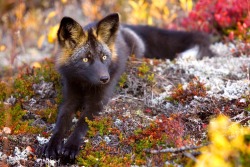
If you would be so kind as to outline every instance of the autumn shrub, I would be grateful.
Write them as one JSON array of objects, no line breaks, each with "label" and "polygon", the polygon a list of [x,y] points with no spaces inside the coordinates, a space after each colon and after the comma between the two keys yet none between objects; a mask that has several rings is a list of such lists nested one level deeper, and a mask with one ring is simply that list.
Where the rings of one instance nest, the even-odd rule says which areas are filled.
[{"label": "autumn shrub", "polygon": [[[146,128],[138,129],[136,130],[135,135],[129,136],[128,141],[137,143],[146,140],[144,141],[150,142],[146,145],[144,145],[143,149],[149,148],[155,148],[163,145],[168,146],[179,147],[183,146],[190,141],[184,139],[184,125],[178,114],[177,115],[173,115],[169,118],[163,115],[159,117]],[[142,151],[142,149],[139,149],[139,151]]]},{"label": "autumn shrub", "polygon": [[[113,135],[118,135],[120,134],[122,136],[121,132],[116,128],[112,126],[112,119],[109,115],[105,117],[97,117],[96,116],[94,120],[88,120],[86,117],[86,122],[88,123],[89,127],[89,129],[87,133],[88,140],[85,144],[85,146],[83,150],[82,149],[76,159],[78,165],[91,166],[109,166],[113,167],[118,166],[130,166],[131,164],[131,155],[127,153],[122,152],[121,148],[124,146],[121,144],[112,146],[105,141],[101,141],[97,143],[93,141],[97,138],[103,138],[104,136]],[[122,139],[122,137],[119,138]]]},{"label": "autumn shrub", "polygon": [[0,128],[7,127],[9,127],[12,131],[13,134],[27,133],[36,133],[41,132],[42,128],[33,126],[31,125],[33,121],[34,120],[31,120],[23,121],[23,116],[28,112],[25,110],[23,110],[20,103],[18,103],[13,106],[0,106],[0,111],[1,109],[0,116]]},{"label": "autumn shrub", "polygon": [[198,167],[212,167],[210,166],[217,167],[229,167],[238,166],[245,167],[249,166],[250,162],[250,127],[244,127],[237,123],[229,121],[231,120],[225,116],[221,115],[211,120],[208,129],[208,134],[211,144],[201,149],[201,155],[199,156],[195,166]]},{"label": "autumn shrub", "polygon": [[[121,130],[115,126],[112,117],[107,114],[105,118],[103,117],[95,117],[95,120],[92,121],[87,119],[89,127],[89,131],[87,133],[87,138],[84,149],[81,150],[77,158],[78,164],[86,166],[129,166],[133,164],[138,165],[145,165],[148,163],[148,159],[152,159],[152,165],[164,164],[166,160],[174,157],[175,160],[179,159],[180,161],[181,157],[176,155],[172,157],[171,154],[166,153],[151,155],[148,151],[152,149],[162,149],[170,147],[181,147],[192,143],[190,139],[184,134],[185,128],[180,115],[176,114],[169,117],[162,115],[158,117],[147,126],[142,126],[138,125],[134,130],[130,132]],[[115,137],[116,135],[117,141],[108,143],[105,138]],[[120,117],[121,120],[125,122],[128,121],[126,117]]]},{"label": "autumn shrub", "polygon": [[9,87],[6,82],[2,81],[0,81],[0,103],[4,101],[10,94],[10,90],[11,91]]},{"label": "autumn shrub", "polygon": [[[32,124],[35,119],[29,118],[27,120],[27,116],[25,116],[28,112],[24,106],[28,104],[31,98],[37,98],[37,100],[41,99],[38,94],[35,93],[34,88],[34,84],[38,84],[42,82],[52,82],[57,93],[56,97],[50,97],[54,99],[46,101],[44,108],[37,109],[36,112],[40,117],[50,123],[55,122],[56,117],[57,113],[57,106],[60,102],[62,98],[61,91],[60,79],[59,75],[54,68],[54,64],[52,60],[47,60],[41,63],[38,63],[39,68],[29,68],[31,67],[24,68],[20,68],[20,73],[15,76],[8,78],[9,82],[5,82],[1,81],[0,84],[0,129],[6,126],[11,128],[11,129],[14,134],[25,133],[36,133],[41,132],[44,128],[33,126]],[[54,101],[58,104],[52,104],[51,101]]]},{"label": "autumn shrub", "polygon": [[250,12],[249,10],[250,6],[250,2],[246,0],[199,0],[192,11],[190,12],[188,16],[182,20],[182,26],[189,30],[198,30],[213,33],[220,34],[227,37],[231,40],[236,39],[246,40],[248,41],[250,40],[250,36],[249,32],[250,28]]},{"label": "autumn shrub", "polygon": [[152,66],[149,64],[145,62],[143,62],[138,68],[138,77],[142,78],[143,79],[149,83],[153,83],[154,81],[154,73],[152,71]]},{"label": "autumn shrub", "polygon": [[171,100],[175,102],[179,102],[183,104],[185,104],[189,102],[194,99],[195,96],[205,97],[206,95],[206,86],[205,88],[204,83],[201,82],[197,79],[193,79],[192,81],[188,83],[187,87],[184,87],[184,86],[180,84],[175,88],[173,90],[170,98],[166,98],[169,100]]}]

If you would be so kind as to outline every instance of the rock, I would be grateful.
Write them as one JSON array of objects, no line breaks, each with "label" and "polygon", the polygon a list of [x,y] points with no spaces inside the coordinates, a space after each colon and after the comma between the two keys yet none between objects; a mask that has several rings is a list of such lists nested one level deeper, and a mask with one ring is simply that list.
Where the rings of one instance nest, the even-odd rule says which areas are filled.
[{"label": "rock", "polygon": [[7,134],[11,134],[11,129],[8,127],[4,127],[3,129],[3,133]]}]

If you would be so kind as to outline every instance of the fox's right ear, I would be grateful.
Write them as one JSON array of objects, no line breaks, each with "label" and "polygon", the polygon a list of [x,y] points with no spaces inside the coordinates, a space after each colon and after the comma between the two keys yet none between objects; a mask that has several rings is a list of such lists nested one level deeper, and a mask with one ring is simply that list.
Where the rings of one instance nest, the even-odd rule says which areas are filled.
[{"label": "fox's right ear", "polygon": [[80,24],[78,23],[73,19],[69,17],[63,17],[63,18],[61,21],[59,29],[57,33],[58,39],[59,44],[64,48],[72,49],[76,47],[85,36],[84,32]]}]

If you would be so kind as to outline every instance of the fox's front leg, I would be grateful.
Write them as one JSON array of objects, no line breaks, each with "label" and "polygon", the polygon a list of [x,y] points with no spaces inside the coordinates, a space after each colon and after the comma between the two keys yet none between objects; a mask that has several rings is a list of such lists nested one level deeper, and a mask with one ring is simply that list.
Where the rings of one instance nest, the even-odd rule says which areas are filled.
[{"label": "fox's front leg", "polygon": [[64,156],[65,160],[69,159],[73,160],[78,153],[83,142],[83,138],[86,134],[88,129],[88,125],[86,121],[85,121],[87,117],[89,120],[93,120],[94,116],[97,116],[103,109],[103,108],[107,103],[109,99],[112,95],[115,88],[115,86],[117,82],[117,80],[111,80],[109,84],[104,87],[104,86],[99,89],[100,90],[94,89],[95,90],[89,92],[86,101],[86,106],[82,112],[82,113],[73,132],[65,144],[62,153],[63,157]]},{"label": "fox's front leg", "polygon": [[72,101],[65,101],[61,106],[59,110],[59,113],[57,119],[56,126],[53,132],[53,134],[49,142],[44,146],[43,151],[43,155],[47,158],[51,158],[53,159],[58,158],[62,150],[63,146],[63,141],[62,141],[70,127],[72,126],[72,119],[74,115],[74,111],[78,110],[77,109],[77,104]]},{"label": "fox's front leg", "polygon": [[69,160],[67,159],[74,160],[79,151],[81,146],[83,143],[83,138],[86,134],[88,129],[88,125],[86,121],[85,121],[87,117],[89,120],[93,120],[94,116],[98,115],[99,112],[103,109],[103,105],[102,101],[98,101],[94,100],[88,103],[88,104],[82,113],[80,117],[74,130],[71,135],[68,139],[64,146],[62,153],[62,155],[67,162]]},{"label": "fox's front leg", "polygon": [[79,108],[80,104],[82,104],[81,98],[82,94],[80,90],[79,86],[71,84],[67,83],[69,82],[64,82],[63,93],[63,102],[60,106],[57,118],[55,129],[53,130],[53,134],[50,140],[44,147],[42,150],[42,154],[47,158],[51,158],[53,159],[58,158],[58,157],[62,151],[63,145],[63,139],[72,125],[72,119],[75,113]]}]

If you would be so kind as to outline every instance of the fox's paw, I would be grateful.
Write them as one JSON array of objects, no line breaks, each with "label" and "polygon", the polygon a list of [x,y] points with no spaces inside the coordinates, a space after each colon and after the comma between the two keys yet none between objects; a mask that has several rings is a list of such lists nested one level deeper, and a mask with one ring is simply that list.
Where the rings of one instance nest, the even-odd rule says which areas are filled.
[{"label": "fox's paw", "polygon": [[59,158],[61,153],[62,153],[63,143],[61,140],[58,140],[51,138],[49,142],[44,145],[40,152],[42,153],[40,155],[43,157],[51,159],[57,159]]},{"label": "fox's paw", "polygon": [[62,159],[72,161],[70,162],[74,161],[76,156],[79,152],[81,144],[78,144],[78,142],[68,141],[67,141],[62,149],[61,155],[62,157]]}]

